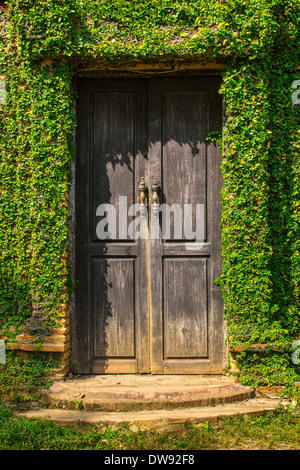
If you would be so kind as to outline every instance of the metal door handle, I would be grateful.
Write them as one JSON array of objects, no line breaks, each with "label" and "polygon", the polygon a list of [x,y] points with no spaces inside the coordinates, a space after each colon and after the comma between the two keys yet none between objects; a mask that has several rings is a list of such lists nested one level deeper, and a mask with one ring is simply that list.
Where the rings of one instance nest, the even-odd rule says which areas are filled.
[{"label": "metal door handle", "polygon": [[160,188],[156,177],[154,177],[152,185],[152,213],[154,220],[157,219],[158,219],[159,211],[159,199],[158,195]]},{"label": "metal door handle", "polygon": [[145,182],[144,177],[141,177],[139,186],[140,196],[140,204],[143,206],[145,206],[146,194],[145,194],[147,190],[147,186]]},{"label": "metal door handle", "polygon": [[158,199],[159,185],[156,177],[155,176],[152,185],[152,203],[158,205]]}]

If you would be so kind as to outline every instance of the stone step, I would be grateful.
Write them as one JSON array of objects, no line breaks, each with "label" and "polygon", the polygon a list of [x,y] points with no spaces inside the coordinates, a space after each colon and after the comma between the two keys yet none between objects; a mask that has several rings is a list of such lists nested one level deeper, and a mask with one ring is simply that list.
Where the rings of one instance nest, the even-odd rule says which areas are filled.
[{"label": "stone step", "polygon": [[16,415],[31,418],[49,419],[61,425],[97,425],[99,431],[103,431],[108,428],[115,429],[125,428],[132,431],[145,430],[152,430],[157,432],[172,431],[178,430],[186,423],[196,426],[200,426],[207,422],[212,424],[235,415],[244,415],[263,414],[272,411],[280,404],[284,404],[280,399],[276,398],[269,399],[263,398],[255,398],[241,402],[222,404],[213,406],[175,409],[171,410],[153,410],[145,411],[113,412],[74,410],[35,408]]},{"label": "stone step", "polygon": [[41,402],[44,407],[57,408],[68,410],[77,410],[111,412],[123,412],[153,410],[170,410],[184,408],[202,407],[248,400],[255,397],[255,391],[250,387],[245,387],[226,376],[169,376],[125,375],[106,376],[78,377],[74,379],[58,381],[48,389],[42,391]]}]

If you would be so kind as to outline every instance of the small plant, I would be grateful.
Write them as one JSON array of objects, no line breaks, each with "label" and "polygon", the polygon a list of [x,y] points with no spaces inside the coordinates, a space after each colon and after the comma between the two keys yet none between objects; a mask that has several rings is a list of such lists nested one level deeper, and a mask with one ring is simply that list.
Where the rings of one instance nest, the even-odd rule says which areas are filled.
[{"label": "small plant", "polygon": [[51,380],[47,377],[51,372],[52,369],[58,366],[58,361],[54,359],[46,357],[40,353],[34,353],[34,357],[29,355],[26,359],[17,356],[13,351],[7,354],[6,366],[0,371],[0,394],[3,398],[12,400],[13,401],[34,401],[38,399],[42,388],[46,388],[52,384]]},{"label": "small plant", "polygon": [[80,398],[75,398],[75,405],[76,409],[82,410],[83,408],[83,400]]},{"label": "small plant", "polygon": [[212,430],[212,426],[211,425],[207,420],[203,426],[203,429],[206,431],[210,431]]}]

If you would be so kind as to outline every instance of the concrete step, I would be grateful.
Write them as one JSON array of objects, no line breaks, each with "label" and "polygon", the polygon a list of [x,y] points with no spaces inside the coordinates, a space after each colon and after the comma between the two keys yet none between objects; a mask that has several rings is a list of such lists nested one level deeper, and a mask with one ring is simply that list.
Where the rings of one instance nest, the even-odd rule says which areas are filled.
[{"label": "concrete step", "polygon": [[107,376],[99,375],[97,376],[83,376],[55,382],[49,389],[42,391],[41,401],[44,407],[57,408],[68,410],[77,410],[111,412],[122,412],[156,410],[168,410],[208,406],[243,401],[254,397],[256,392],[250,387],[245,387],[235,382],[233,378],[224,376],[170,376],[130,375],[113,375]]},{"label": "concrete step", "polygon": [[145,430],[152,430],[157,432],[174,431],[181,429],[184,424],[190,424],[196,426],[200,426],[207,422],[214,423],[234,415],[244,415],[263,414],[273,410],[280,404],[285,403],[277,398],[265,399],[267,398],[254,398],[241,402],[229,403],[203,407],[183,408],[168,410],[160,410],[117,412],[92,411],[78,410],[35,408],[16,415],[31,418],[49,419],[61,425],[97,425],[100,431],[104,431],[108,427],[112,429],[128,429],[132,431]]}]

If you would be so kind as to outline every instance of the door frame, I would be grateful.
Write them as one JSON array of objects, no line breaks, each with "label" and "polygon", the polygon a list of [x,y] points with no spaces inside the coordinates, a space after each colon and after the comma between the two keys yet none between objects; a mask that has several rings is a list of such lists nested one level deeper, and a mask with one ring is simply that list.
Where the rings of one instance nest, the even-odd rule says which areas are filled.
[{"label": "door frame", "polygon": [[[75,243],[76,221],[76,206],[75,202],[76,186],[76,165],[79,157],[78,148],[78,134],[76,125],[75,124],[73,135],[73,142],[75,149],[75,155],[71,165],[71,184],[69,194],[70,221],[69,228],[70,272],[71,282],[75,287],[75,276],[76,254]],[[77,78],[135,78],[161,78],[164,74],[157,73],[155,69],[150,66],[151,73],[147,66],[144,72],[141,70],[136,73],[127,73],[123,71],[106,71],[84,72],[77,75],[74,80],[74,89],[77,93]],[[77,331],[76,304],[75,293],[74,288],[71,293],[71,298],[69,308],[70,330],[70,369],[73,373],[77,373],[77,360],[78,354]],[[166,71],[170,73],[170,76],[179,77],[194,76],[192,77],[220,76],[220,72],[225,69],[222,64],[213,64],[204,71],[202,65],[193,69],[188,68],[175,73],[170,68]],[[223,315],[222,330],[222,340],[224,347],[220,354],[219,362],[220,366],[215,370],[209,370],[204,374],[220,374],[224,368],[228,366],[228,349],[226,341],[226,323]],[[223,104],[222,127],[223,130],[226,121]],[[77,120],[76,98],[73,106],[75,119]]]}]

